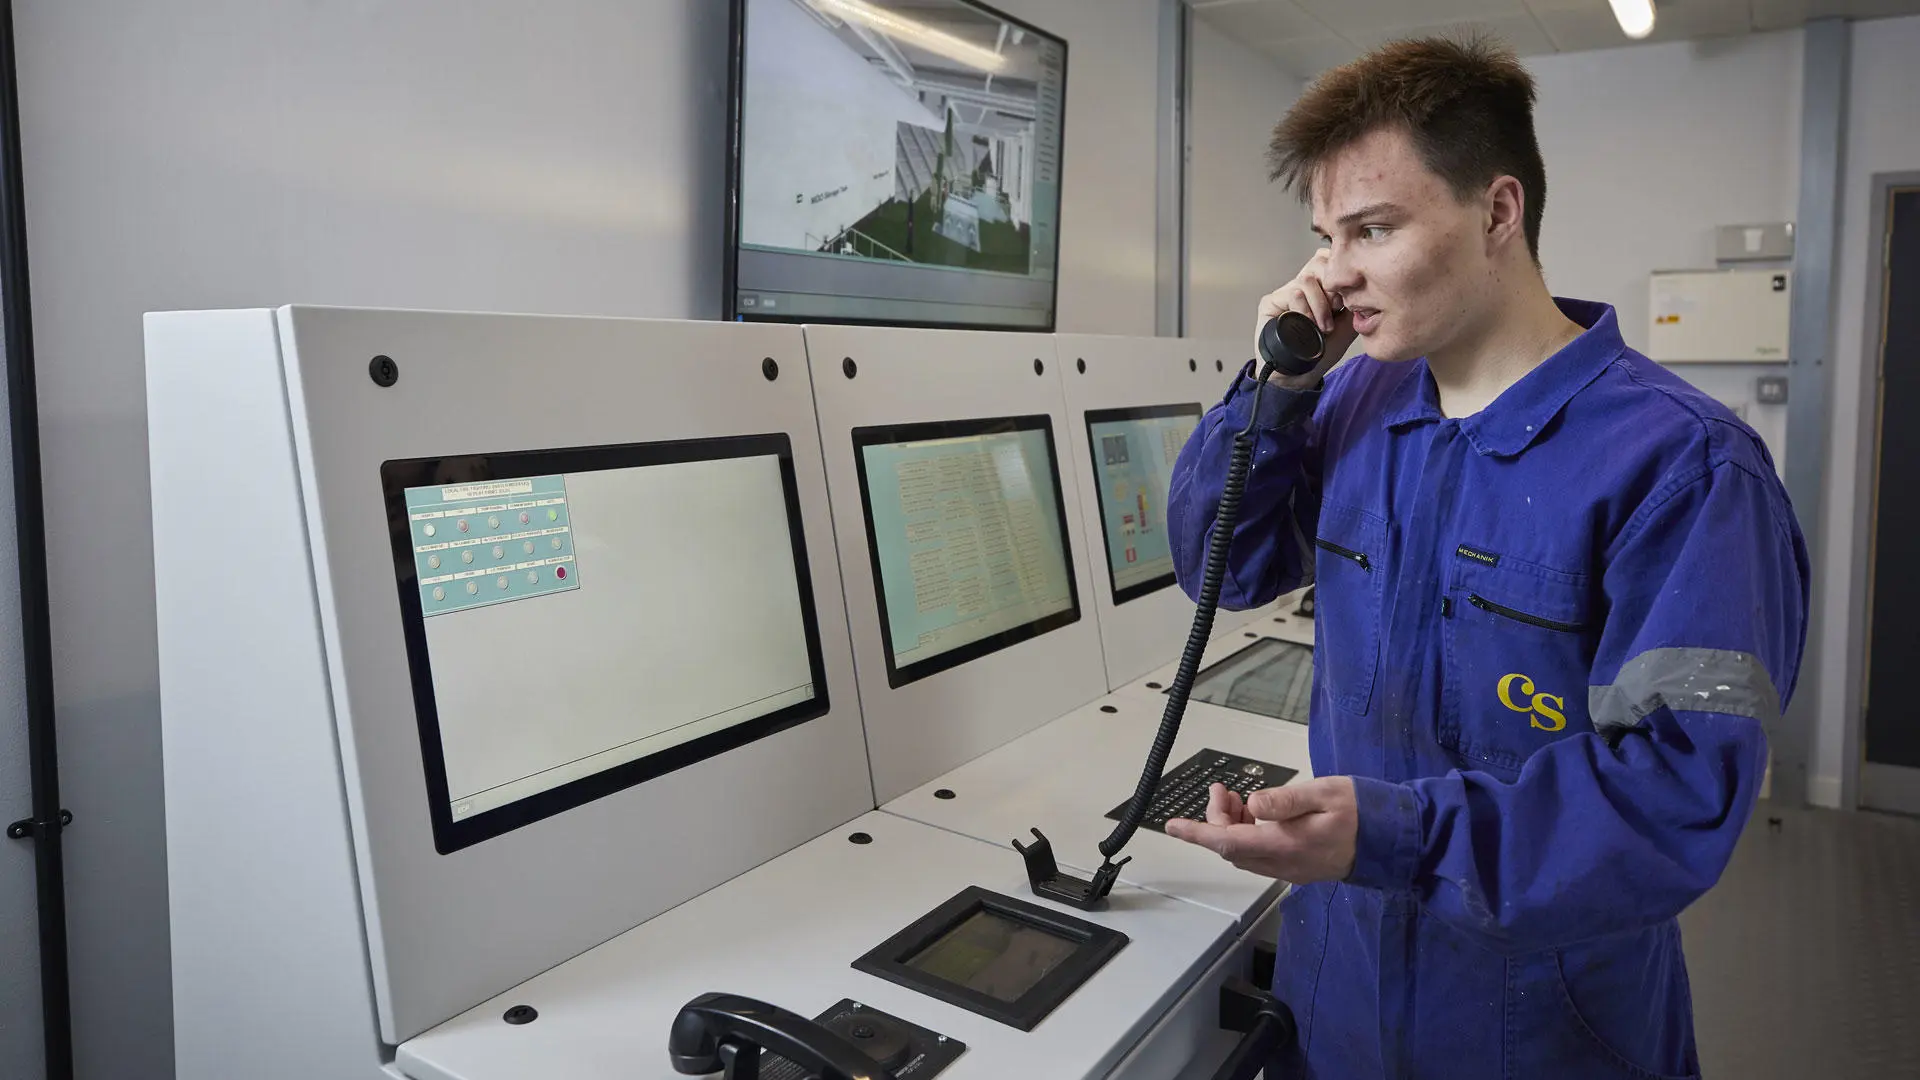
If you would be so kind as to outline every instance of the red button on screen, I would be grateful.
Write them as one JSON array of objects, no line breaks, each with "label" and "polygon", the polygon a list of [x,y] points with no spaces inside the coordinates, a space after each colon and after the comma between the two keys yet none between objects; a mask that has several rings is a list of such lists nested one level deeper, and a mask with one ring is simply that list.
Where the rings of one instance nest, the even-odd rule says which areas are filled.
[{"label": "red button on screen", "polygon": [[567,574],[565,567],[557,567],[555,572],[558,579],[563,580],[566,578]]}]

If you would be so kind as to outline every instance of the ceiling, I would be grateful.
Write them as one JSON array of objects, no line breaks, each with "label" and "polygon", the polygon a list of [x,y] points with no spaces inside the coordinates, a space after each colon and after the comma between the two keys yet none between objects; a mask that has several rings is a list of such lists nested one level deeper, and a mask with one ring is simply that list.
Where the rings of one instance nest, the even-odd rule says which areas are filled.
[{"label": "ceiling", "polygon": [[[1620,31],[1607,0],[1190,0],[1196,16],[1230,36],[1275,58],[1285,70],[1306,78],[1353,59],[1369,49],[1392,39],[1478,27],[1495,33],[1523,56],[1637,45]],[[1641,43],[1722,37],[1797,27],[1809,19],[1832,16],[1866,18],[1920,14],[1920,0],[1656,0],[1656,30]]]}]

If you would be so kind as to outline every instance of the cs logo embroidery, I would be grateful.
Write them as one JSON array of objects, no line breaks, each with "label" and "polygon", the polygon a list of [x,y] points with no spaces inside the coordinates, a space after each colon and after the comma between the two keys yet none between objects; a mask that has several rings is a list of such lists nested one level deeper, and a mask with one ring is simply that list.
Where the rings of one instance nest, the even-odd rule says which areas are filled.
[{"label": "cs logo embroidery", "polygon": [[[1565,728],[1564,699],[1559,696],[1535,692],[1535,685],[1529,677],[1518,673],[1502,676],[1497,685],[1497,695],[1504,706],[1512,711],[1529,714],[1531,727],[1551,732],[1561,731]],[[1526,704],[1516,703],[1512,693],[1516,685]]]}]

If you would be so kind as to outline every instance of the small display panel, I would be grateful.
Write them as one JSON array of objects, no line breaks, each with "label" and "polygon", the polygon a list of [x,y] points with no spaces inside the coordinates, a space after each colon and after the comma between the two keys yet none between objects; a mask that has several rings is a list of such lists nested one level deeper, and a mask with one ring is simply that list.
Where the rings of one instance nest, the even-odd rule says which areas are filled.
[{"label": "small display panel", "polygon": [[391,461],[382,470],[436,848],[452,852],[824,714],[828,700],[789,441],[783,434],[738,438]]},{"label": "small display panel", "polygon": [[972,885],[855,961],[852,967],[1022,1030],[1030,1030],[1129,943],[1124,933],[1035,904]]},{"label": "small display panel", "polygon": [[1176,580],[1165,518],[1174,464],[1204,412],[1198,403],[1109,410],[1088,410],[1086,421],[1114,601],[1117,605],[1169,586]]},{"label": "small display panel", "polygon": [[1016,1001],[1075,951],[1078,943],[1044,928],[1027,924],[983,908],[936,940],[923,951],[907,960],[907,964],[936,978],[969,988],[1005,1002]]},{"label": "small display panel", "polygon": [[1041,415],[855,429],[853,439],[891,687],[898,687],[1076,621],[1079,613],[1050,421]]},{"label": "small display panel", "polygon": [[1312,698],[1313,651],[1311,646],[1273,638],[1264,638],[1201,671],[1195,680],[1190,699],[1307,726]]}]

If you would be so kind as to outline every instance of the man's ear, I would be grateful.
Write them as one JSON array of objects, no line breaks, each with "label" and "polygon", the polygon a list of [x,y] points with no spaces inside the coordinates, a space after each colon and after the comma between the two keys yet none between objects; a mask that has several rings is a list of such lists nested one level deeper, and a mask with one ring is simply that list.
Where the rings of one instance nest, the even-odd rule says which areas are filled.
[{"label": "man's ear", "polygon": [[1502,175],[1491,183],[1486,191],[1487,221],[1487,239],[1489,250],[1496,250],[1516,241],[1524,242],[1525,191],[1519,181],[1510,175]]}]

